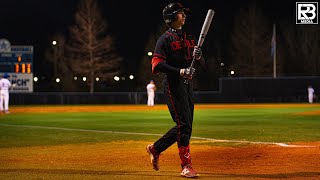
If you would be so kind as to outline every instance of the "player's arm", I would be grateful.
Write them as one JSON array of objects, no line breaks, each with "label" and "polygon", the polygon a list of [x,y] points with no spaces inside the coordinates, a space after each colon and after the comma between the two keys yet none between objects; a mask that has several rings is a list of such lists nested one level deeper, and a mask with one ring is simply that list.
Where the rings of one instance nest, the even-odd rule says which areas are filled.
[{"label": "player's arm", "polygon": [[[195,69],[193,68],[187,68],[181,69],[173,67],[169,65],[164,62],[161,61],[156,64],[157,65],[152,64],[153,73],[161,72],[166,73],[176,74],[178,77],[179,75],[185,78],[192,79],[193,74],[195,73]],[[153,58],[153,63],[155,59],[156,62],[158,60]]]},{"label": "player's arm", "polygon": [[197,47],[198,46],[195,46],[193,52],[193,56],[196,60],[195,62],[195,66],[193,66],[197,69],[207,69],[208,66],[205,64],[207,64],[205,59],[204,58],[202,54],[202,52],[201,48]]},{"label": "player's arm", "polygon": [[13,88],[17,86],[17,85],[16,81],[15,83],[11,83],[9,80],[10,85],[8,86],[11,88]]},{"label": "player's arm", "polygon": [[166,59],[168,52],[168,48],[166,42],[167,42],[165,36],[161,36],[158,40],[156,44],[151,63],[152,65],[152,73],[156,74],[160,72],[165,73],[174,73],[178,75],[180,70],[167,64],[166,63]]},{"label": "player's arm", "polygon": [[158,72],[174,74],[182,76],[186,78],[192,78],[192,76],[195,70],[193,69],[185,68],[187,69],[180,69],[169,65],[165,62],[166,58],[167,47],[166,47],[162,36],[158,41],[156,45],[155,51],[153,56],[151,64],[152,64],[152,73],[157,74]]},{"label": "player's arm", "polygon": [[155,56],[152,60],[153,73],[159,73],[157,72],[168,73],[173,73],[179,75],[180,69],[178,68],[173,67],[165,63],[164,60],[160,59],[156,57]]},{"label": "player's arm", "polygon": [[[196,62],[199,64],[201,64],[201,66],[205,66],[206,62],[205,61],[205,57],[204,59],[201,47],[195,46],[193,50],[192,56],[195,57],[196,61],[197,60]],[[198,40],[199,39],[195,38],[195,36],[191,35],[190,36],[193,40],[194,42],[198,42]]]}]

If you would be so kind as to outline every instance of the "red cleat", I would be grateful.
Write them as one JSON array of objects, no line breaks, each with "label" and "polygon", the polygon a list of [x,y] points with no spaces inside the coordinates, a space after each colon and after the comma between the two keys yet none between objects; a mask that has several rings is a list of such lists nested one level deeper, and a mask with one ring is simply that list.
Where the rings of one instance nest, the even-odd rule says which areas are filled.
[{"label": "red cleat", "polygon": [[191,166],[192,165],[190,153],[190,149],[189,145],[185,147],[183,146],[179,147],[179,155],[181,160],[181,164],[182,170],[180,174],[181,174],[181,176],[189,178],[196,178],[198,177],[198,173],[194,170],[193,169]]},{"label": "red cleat", "polygon": [[197,172],[194,170],[193,169],[190,165],[185,165],[187,166],[184,166],[180,174],[181,174],[181,176],[189,178],[197,178],[198,176]]},{"label": "red cleat", "polygon": [[150,157],[151,163],[153,165],[153,169],[157,171],[159,170],[159,163],[158,165],[159,157],[160,154],[159,153],[155,151],[154,146],[153,144],[149,144],[146,148],[147,152],[148,152]]}]

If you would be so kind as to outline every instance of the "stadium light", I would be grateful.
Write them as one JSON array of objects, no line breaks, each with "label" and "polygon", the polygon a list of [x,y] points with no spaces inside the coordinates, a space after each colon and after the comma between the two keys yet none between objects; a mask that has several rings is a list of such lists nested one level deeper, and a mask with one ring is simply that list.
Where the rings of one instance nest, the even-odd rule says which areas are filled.
[{"label": "stadium light", "polygon": [[148,56],[152,56],[153,54],[153,53],[149,51],[147,54]]},{"label": "stadium light", "polygon": [[57,43],[57,41],[53,40],[52,43],[52,44],[54,47]]},{"label": "stadium light", "polygon": [[235,71],[231,70],[233,71],[230,71],[230,74],[233,75],[235,74]]},{"label": "stadium light", "polygon": [[77,77],[75,75],[74,80],[77,80]]},{"label": "stadium light", "polygon": [[99,81],[100,80],[99,77],[96,77],[96,81]]},{"label": "stadium light", "polygon": [[38,81],[38,77],[34,77],[33,79],[35,83],[36,82]]},{"label": "stadium light", "polygon": [[56,78],[56,82],[59,83],[60,82],[60,78]]},{"label": "stadium light", "polygon": [[135,76],[131,75],[130,74],[129,79],[133,80],[135,78],[133,77]]},{"label": "stadium light", "polygon": [[84,80],[82,81],[86,81],[87,78],[85,77],[81,78]]},{"label": "stadium light", "polygon": [[114,80],[117,81],[121,80],[120,79],[118,76],[114,76]]}]

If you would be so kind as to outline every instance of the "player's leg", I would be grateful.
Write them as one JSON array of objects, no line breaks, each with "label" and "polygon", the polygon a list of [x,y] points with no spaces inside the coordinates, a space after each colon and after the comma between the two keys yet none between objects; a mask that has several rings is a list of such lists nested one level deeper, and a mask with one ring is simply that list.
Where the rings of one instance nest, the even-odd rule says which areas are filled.
[{"label": "player's leg", "polygon": [[4,99],[4,107],[5,113],[9,113],[9,94],[5,94]]},{"label": "player's leg", "polygon": [[172,119],[176,124],[176,126],[175,126],[168,131],[165,135],[160,138],[155,142],[155,146],[159,153],[164,151],[177,141],[178,137],[179,138],[178,134],[180,133],[179,126],[180,128],[180,121],[181,117],[177,114],[176,99],[174,95],[172,95],[168,88],[170,86],[164,86],[164,91],[165,99],[167,103],[168,109],[172,118]]},{"label": "player's leg", "polygon": [[[189,83],[189,85],[187,89],[189,95],[185,96],[184,96],[186,101],[188,101],[184,104],[186,104],[185,109],[187,109],[187,114],[185,115],[185,119],[186,123],[182,124],[181,131],[186,134],[185,136],[187,137],[186,140],[182,139],[181,141],[181,145],[179,148],[179,153],[181,161],[181,168],[182,166],[181,176],[188,177],[198,177],[198,173],[192,168],[192,164],[190,152],[190,146],[189,142],[191,137],[193,120],[194,108],[192,93],[192,83]],[[186,141],[188,142],[183,142]]]},{"label": "player's leg", "polygon": [[0,110],[2,113],[4,109],[3,106],[4,100],[3,99],[4,97],[2,93],[0,93]]},{"label": "player's leg", "polygon": [[313,96],[314,95],[310,94],[308,96],[309,103],[313,103]]},{"label": "player's leg", "polygon": [[191,165],[192,165],[191,161],[190,148],[189,142],[191,137],[193,117],[193,109],[194,109],[191,95],[192,93],[192,88],[191,84],[187,85],[183,82],[180,83],[174,87],[170,86],[169,91],[171,100],[168,104],[169,109],[172,109],[171,114],[173,118],[177,125],[177,140],[182,170],[181,175],[185,177],[197,177],[198,175],[196,171],[192,169]]},{"label": "player's leg", "polygon": [[154,106],[154,99],[155,95],[153,94],[151,94],[150,102],[150,106]]},{"label": "player's leg", "polygon": [[151,98],[149,94],[148,96],[148,100],[147,103],[149,107],[151,104]]},{"label": "player's leg", "polygon": [[177,132],[177,127],[173,127],[175,128],[170,129],[165,135],[160,138],[153,144],[149,144],[146,149],[149,154],[151,162],[152,165],[154,170],[158,171],[159,169],[159,158],[160,154],[176,142]]},{"label": "player's leg", "polygon": [[[178,127],[176,126],[172,128],[167,132],[167,133],[160,138],[153,144],[148,145],[147,148],[147,152],[149,153],[152,165],[153,165],[153,169],[158,170],[159,170],[159,157],[160,153],[164,151],[177,141],[177,137]],[[170,95],[168,92],[168,85],[167,81],[165,81],[163,82],[164,88],[164,92],[165,98],[167,102],[168,108],[173,119],[175,119],[175,115],[174,110],[171,104]]]}]

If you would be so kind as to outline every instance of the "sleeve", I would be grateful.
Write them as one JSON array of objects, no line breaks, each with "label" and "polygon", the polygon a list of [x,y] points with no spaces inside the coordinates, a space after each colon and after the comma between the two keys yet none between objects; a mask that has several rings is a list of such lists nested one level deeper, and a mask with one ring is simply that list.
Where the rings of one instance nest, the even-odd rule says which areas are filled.
[{"label": "sleeve", "polygon": [[165,45],[165,41],[164,36],[161,36],[158,40],[156,44],[151,63],[152,65],[152,73],[156,74],[159,73],[159,69],[158,71],[157,68],[156,68],[159,63],[165,63],[167,54],[167,49]]},{"label": "sleeve", "polygon": [[179,74],[180,69],[178,68],[173,67],[167,64],[166,65],[166,60],[168,52],[168,48],[166,45],[165,36],[161,36],[157,42],[156,45],[151,63],[152,65],[152,73],[155,74],[160,73],[158,72],[169,73],[175,73]]}]

